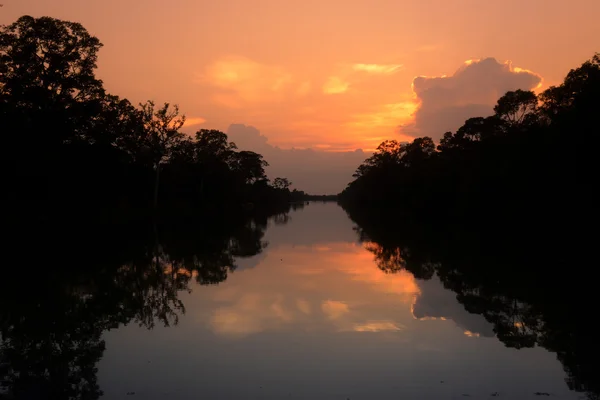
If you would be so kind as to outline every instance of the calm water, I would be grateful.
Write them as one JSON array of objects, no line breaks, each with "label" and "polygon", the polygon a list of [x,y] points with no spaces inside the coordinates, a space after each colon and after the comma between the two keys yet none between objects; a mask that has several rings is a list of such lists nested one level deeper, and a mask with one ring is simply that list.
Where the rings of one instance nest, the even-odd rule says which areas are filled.
[{"label": "calm water", "polygon": [[[384,273],[373,260],[378,244],[359,242],[352,223],[341,208],[334,203],[313,203],[273,220],[251,242],[259,241],[263,251],[229,251],[236,269],[214,280],[220,284],[202,285],[196,283],[199,271],[174,271],[173,263],[161,255],[167,274],[178,273],[185,283],[175,287],[176,298],[160,295],[144,305],[154,310],[134,311],[135,317],[119,317],[117,322],[88,322],[99,330],[97,338],[91,333],[71,348],[104,348],[93,356],[83,356],[67,363],[73,369],[91,358],[92,369],[80,373],[68,386],[75,390],[64,398],[94,398],[93,390],[83,395],[77,391],[96,374],[99,388],[106,399],[451,399],[498,397],[512,399],[546,398],[577,399],[584,395],[568,390],[563,369],[555,354],[538,347],[518,350],[505,347],[495,336],[491,325],[481,315],[468,313],[456,299],[456,294],[444,288],[436,276],[429,280],[417,280],[410,272]],[[135,303],[131,298],[101,315],[125,313],[124,308]],[[86,323],[74,319],[65,331],[85,331]],[[159,293],[161,283],[145,292]],[[236,255],[259,253],[248,258]]]}]

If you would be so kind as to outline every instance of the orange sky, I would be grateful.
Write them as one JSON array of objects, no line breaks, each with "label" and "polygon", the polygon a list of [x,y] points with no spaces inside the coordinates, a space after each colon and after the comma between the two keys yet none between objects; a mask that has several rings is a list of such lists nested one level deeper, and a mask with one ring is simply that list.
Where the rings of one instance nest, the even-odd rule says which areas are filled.
[{"label": "orange sky", "polygon": [[415,76],[452,75],[467,59],[493,57],[502,62],[511,60],[513,65],[533,71],[543,77],[544,84],[559,82],[567,71],[589,58],[599,49],[600,27],[596,19],[600,12],[600,0],[507,0],[500,2],[477,0],[301,0],[223,0],[215,1],[181,0],[164,1],[150,0],[1,0],[0,23],[10,23],[23,14],[38,16],[46,15],[80,22],[105,43],[100,55],[99,74],[110,91],[136,102],[148,99],[178,103],[191,121],[199,126],[226,130],[230,123],[241,123],[257,127],[270,143],[282,147],[313,148],[325,150],[372,149],[384,138],[407,138],[411,132],[398,133],[397,126],[410,124],[417,105],[410,85]]}]

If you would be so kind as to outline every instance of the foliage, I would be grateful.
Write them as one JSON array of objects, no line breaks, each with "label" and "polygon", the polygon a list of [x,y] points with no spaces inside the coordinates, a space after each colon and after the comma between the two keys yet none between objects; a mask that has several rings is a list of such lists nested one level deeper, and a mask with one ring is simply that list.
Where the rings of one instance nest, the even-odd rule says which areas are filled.
[{"label": "foliage", "polygon": [[492,116],[471,118],[455,132],[446,132],[436,149],[430,137],[418,138],[411,143],[399,143],[393,140],[384,141],[373,155],[356,168],[355,178],[340,195],[340,202],[348,209],[377,208],[430,222],[434,220],[451,224],[474,224],[507,223],[511,221],[535,221],[546,218],[551,209],[556,222],[566,223],[593,219],[598,216],[592,204],[597,185],[598,167],[595,152],[598,143],[597,126],[597,111],[600,107],[600,56],[596,55],[580,67],[571,71],[560,86],[549,88],[540,95],[520,90],[509,92],[499,99]]},{"label": "foliage", "polygon": [[278,177],[274,179],[273,183],[273,187],[277,189],[287,189],[293,184],[286,178],[282,178]]},{"label": "foliage", "polygon": [[291,189],[271,186],[265,172],[268,162],[259,154],[238,149],[223,132],[201,128],[193,138],[180,133],[185,121],[178,108],[167,103],[159,107],[151,100],[135,107],[129,101],[107,93],[95,73],[101,43],[79,24],[46,17],[38,18],[23,16],[11,25],[0,27],[0,119],[8,151],[2,162],[3,170],[7,172],[6,189],[9,207],[40,215],[77,214],[94,215],[143,213],[159,206],[162,213],[204,213],[216,209],[236,209],[251,204],[267,207],[291,201]]},{"label": "foliage", "polygon": [[561,85],[549,88],[539,95],[524,91],[509,92],[499,99],[492,116],[471,118],[455,132],[446,132],[435,150],[429,138],[417,138],[410,145],[384,141],[375,154],[358,167],[355,178],[339,196],[339,201],[358,226],[357,230],[383,271],[390,273],[406,269],[422,280],[437,275],[445,286],[455,292],[467,311],[483,315],[493,325],[497,338],[510,348],[541,346],[556,353],[565,370],[569,388],[587,393],[589,398],[600,398],[597,362],[600,352],[589,313],[595,303],[593,281],[587,278],[594,270],[594,242],[590,235],[599,220],[597,203],[598,181],[598,111],[600,107],[600,54],[578,68],[570,71]]}]

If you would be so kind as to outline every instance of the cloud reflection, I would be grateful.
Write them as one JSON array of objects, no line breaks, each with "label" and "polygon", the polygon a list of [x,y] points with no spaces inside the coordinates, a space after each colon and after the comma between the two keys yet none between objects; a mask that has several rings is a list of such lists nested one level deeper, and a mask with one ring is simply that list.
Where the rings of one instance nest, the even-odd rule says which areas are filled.
[{"label": "cloud reflection", "polygon": [[[419,290],[411,274],[387,275],[374,266],[371,254],[360,245],[349,243],[321,243],[310,246],[292,246],[283,245],[269,249],[268,255],[254,268],[235,272],[223,285],[214,288],[210,301],[216,304],[209,317],[209,326],[215,334],[231,337],[241,337],[267,331],[286,329],[310,331],[317,330],[335,332],[401,332],[404,328],[404,322],[389,314],[402,303],[407,311]],[[406,312],[404,319],[411,319],[411,315]]]},{"label": "cloud reflection", "polygon": [[333,320],[338,319],[349,312],[349,306],[343,302],[327,300],[322,304],[321,308],[323,312],[328,318]]},{"label": "cloud reflection", "polygon": [[417,281],[411,273],[402,269],[392,274],[383,272],[374,262],[373,255],[362,244],[348,243],[321,243],[312,245],[292,246],[281,244],[269,248],[269,252],[254,268],[235,272],[224,284],[215,288],[207,302],[215,303],[209,318],[209,325],[214,333],[232,338],[243,337],[262,332],[288,330],[309,332],[320,331],[353,333],[357,332],[410,334],[415,332],[414,325],[431,321],[449,327],[458,326],[465,335],[473,337],[494,335],[486,320],[467,313],[453,297],[436,279],[428,281]]},{"label": "cloud reflection", "polygon": [[361,324],[355,325],[353,330],[357,332],[371,332],[394,331],[401,331],[405,329],[405,326],[389,321],[382,321],[378,322],[372,322]]}]

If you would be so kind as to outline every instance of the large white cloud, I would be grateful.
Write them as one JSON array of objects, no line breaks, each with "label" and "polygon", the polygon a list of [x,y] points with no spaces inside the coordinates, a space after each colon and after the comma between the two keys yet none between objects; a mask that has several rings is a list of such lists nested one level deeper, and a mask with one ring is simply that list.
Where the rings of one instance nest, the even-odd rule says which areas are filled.
[{"label": "large white cloud", "polygon": [[509,62],[501,63],[493,58],[486,58],[481,60],[468,61],[451,76],[431,77],[418,77],[413,80],[413,90],[420,104],[415,114],[414,123],[400,126],[399,132],[413,136],[430,136],[437,140],[447,131],[453,131],[460,127],[467,118],[491,115],[498,99],[508,91],[519,89],[526,90],[533,90],[541,84],[542,78],[538,75],[530,71],[515,67]]}]

